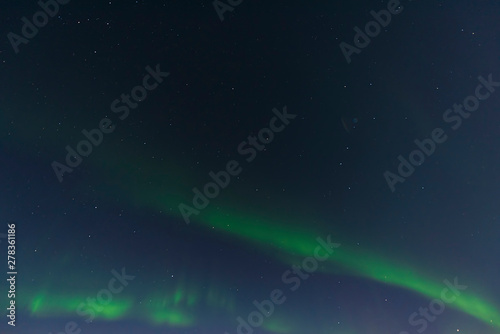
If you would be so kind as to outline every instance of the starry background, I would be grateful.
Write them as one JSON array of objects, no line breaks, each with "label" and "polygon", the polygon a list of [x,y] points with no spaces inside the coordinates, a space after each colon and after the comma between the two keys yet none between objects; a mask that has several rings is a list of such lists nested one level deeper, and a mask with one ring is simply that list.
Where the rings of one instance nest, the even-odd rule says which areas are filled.
[{"label": "starry background", "polygon": [[[355,26],[363,27],[371,18],[370,11],[385,9],[388,1],[299,2],[244,1],[220,20],[210,1],[70,1],[16,54],[6,36],[10,32],[21,34],[22,16],[30,17],[41,8],[33,1],[22,0],[2,5],[0,57],[0,164],[0,233],[7,234],[7,223],[16,222],[17,252],[16,328],[6,325],[7,285],[3,279],[1,333],[60,333],[71,320],[84,333],[236,333],[238,315],[244,318],[255,309],[251,301],[268,299],[271,290],[282,289],[287,299],[254,333],[296,334],[419,333],[408,321],[409,316],[440,296],[445,280],[457,279],[468,288],[433,321],[429,321],[425,333],[500,333],[499,244],[499,158],[500,92],[494,92],[455,132],[441,119],[444,111],[474,92],[479,74],[500,81],[499,4],[495,1],[404,1],[402,11],[348,65],[338,45],[343,41],[352,44]],[[178,210],[179,203],[191,204],[193,187],[201,187],[210,180],[208,172],[222,170],[230,159],[240,161],[243,171],[187,225]],[[435,127],[443,128],[449,139],[392,193],[382,173],[388,170],[396,173],[399,154],[407,157],[415,147],[414,140],[428,138]],[[105,116],[117,127],[60,183],[51,167],[52,161],[64,162],[66,144],[73,147],[84,138],[80,131],[95,128]],[[312,254],[318,237],[328,237],[342,245],[295,292],[280,279],[283,273]],[[147,65],[171,73],[124,121],[109,109],[111,102],[142,82]],[[248,164],[237,150],[239,143],[268,125],[275,109],[298,115]],[[115,269],[136,277],[106,305],[100,305],[92,322],[76,312],[79,306],[108,285]],[[2,254],[6,254],[6,243],[0,234]]]}]

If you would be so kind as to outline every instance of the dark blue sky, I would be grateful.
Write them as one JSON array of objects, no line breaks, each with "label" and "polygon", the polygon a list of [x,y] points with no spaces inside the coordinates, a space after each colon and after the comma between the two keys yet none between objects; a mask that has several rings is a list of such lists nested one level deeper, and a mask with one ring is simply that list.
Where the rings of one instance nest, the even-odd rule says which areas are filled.
[{"label": "dark blue sky", "polygon": [[[363,1],[336,3],[221,1],[216,5],[225,9],[222,22],[211,1],[136,1],[52,4],[45,17],[36,1],[18,1],[4,6],[1,14],[0,72],[0,166],[0,248],[7,277],[7,223],[16,224],[16,297],[8,297],[5,279],[0,300],[3,310],[15,299],[16,327],[4,315],[0,332],[29,334],[66,332],[85,333],[238,333],[239,318],[246,323],[239,331],[270,334],[445,333],[498,333],[500,326],[500,296],[498,288],[498,192],[500,83],[497,2],[486,0],[470,4],[465,1]],[[286,297],[282,304],[274,302],[272,312],[259,310],[277,289]],[[339,248],[317,248],[329,235]],[[123,270],[134,279],[120,281],[115,274]],[[34,13],[40,27],[29,35]]]}]

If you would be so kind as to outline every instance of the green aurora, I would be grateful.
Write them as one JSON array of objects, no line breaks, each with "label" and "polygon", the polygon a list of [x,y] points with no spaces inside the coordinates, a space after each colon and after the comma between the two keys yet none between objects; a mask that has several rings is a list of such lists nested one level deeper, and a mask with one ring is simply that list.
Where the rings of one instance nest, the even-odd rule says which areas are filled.
[{"label": "green aurora", "polygon": [[[203,295],[195,287],[179,286],[163,295],[156,293],[147,298],[148,302],[141,306],[134,299],[119,296],[97,313],[96,318],[110,321],[127,317],[137,317],[152,324],[179,327],[187,327],[197,325],[196,308],[201,302],[213,309],[219,309],[231,315],[236,311],[233,297],[219,289],[213,288]],[[291,255],[286,260],[284,256],[279,259],[289,264],[295,264],[298,259],[310,256],[317,245],[316,237],[326,238],[325,234],[289,227],[294,225],[287,225],[254,217],[226,213],[222,214],[215,210],[208,210],[204,216],[203,224],[214,228],[225,234],[242,239],[264,252],[275,249]],[[424,274],[422,270],[375,255],[369,250],[362,251],[344,244],[335,249],[323,271],[336,273],[340,270],[385,284],[400,287],[430,298],[439,298],[441,292],[445,286],[443,282]],[[63,296],[44,291],[35,293],[31,299],[18,300],[21,304],[27,306],[34,317],[48,317],[66,315],[74,315],[78,305],[90,295],[81,292],[77,295]],[[486,300],[465,291],[450,306],[483,321],[484,323],[500,328],[500,314],[497,308]],[[279,333],[289,333],[289,329],[283,325],[271,323],[267,326],[269,331]]]},{"label": "green aurora", "polygon": [[[94,152],[79,168],[93,169],[107,181],[97,193],[105,199],[112,198],[119,194],[127,198],[130,205],[162,213],[170,217],[179,218],[179,224],[184,224],[177,208],[180,202],[188,203],[192,195],[190,191],[192,184],[199,184],[203,179],[189,174],[178,164],[168,161],[152,164],[144,164],[151,152],[147,152],[142,148],[132,149],[138,154],[131,156],[129,147],[119,150],[120,154],[116,154],[118,135],[106,138],[105,144]],[[286,264],[295,264],[298,258],[310,256],[315,246],[317,237],[325,237],[330,233],[320,230],[312,231],[306,220],[293,219],[293,223],[280,217],[266,218],[240,211],[236,212],[222,209],[216,210],[209,207],[193,220],[189,228],[212,228],[224,235],[237,238],[265,253],[276,249],[289,255],[276,258]],[[429,298],[439,298],[441,290],[445,287],[442,281],[445,277],[451,280],[455,276],[424,273],[425,270],[376,254],[370,249],[359,250],[345,243],[332,254],[325,272],[335,273],[339,271],[405,289]],[[102,312],[96,314],[97,319],[114,320],[134,316],[153,324],[183,327],[196,325],[195,306],[202,302],[211,307],[219,308],[231,314],[235,312],[234,297],[212,290],[205,296],[201,296],[198,291],[191,292],[181,289],[170,289],[166,296],[160,297],[156,293],[148,304],[140,307],[133,298],[118,298],[103,308]],[[73,294],[69,292],[64,296],[54,293],[55,289],[46,289],[42,291],[33,291],[30,298],[19,298],[18,303],[37,317],[51,317],[65,315],[74,315],[79,304],[95,291]],[[500,310],[482,297],[473,295],[465,291],[451,306],[492,326],[500,329]],[[69,130],[55,137],[44,139],[55,154],[62,158],[63,148],[48,144],[60,138],[68,138],[75,131]],[[279,333],[287,330],[276,325],[272,330]],[[23,140],[29,139],[30,130],[25,128]],[[84,190],[85,184],[81,182],[76,189]],[[127,175],[136,175],[130,180]],[[223,199],[228,194],[221,194]],[[235,206],[225,205],[230,208]]]}]

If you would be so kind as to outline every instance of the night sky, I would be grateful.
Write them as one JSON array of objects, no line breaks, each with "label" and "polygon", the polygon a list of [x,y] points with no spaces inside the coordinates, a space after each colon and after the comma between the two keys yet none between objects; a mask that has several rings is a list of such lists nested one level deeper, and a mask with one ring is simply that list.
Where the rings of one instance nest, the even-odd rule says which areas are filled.
[{"label": "night sky", "polygon": [[[416,1],[404,0],[320,2],[227,0],[213,1],[22,1],[7,2],[1,7],[0,79],[0,257],[3,261],[0,333],[41,334],[253,334],[500,334],[499,242],[500,230],[500,153],[500,2],[491,0]],[[15,224],[16,298],[8,298],[7,236],[10,224]],[[15,299],[15,326],[9,325],[7,306]]]}]

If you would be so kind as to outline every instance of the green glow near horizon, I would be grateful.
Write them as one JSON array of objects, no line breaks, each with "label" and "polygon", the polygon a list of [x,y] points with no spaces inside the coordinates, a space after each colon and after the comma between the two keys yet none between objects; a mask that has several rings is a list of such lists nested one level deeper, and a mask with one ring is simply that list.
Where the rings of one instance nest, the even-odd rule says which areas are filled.
[{"label": "green glow near horizon", "polygon": [[[39,317],[47,317],[65,315],[75,314],[82,303],[85,305],[83,309],[84,310],[88,309],[85,296],[71,296],[51,295],[45,291],[37,294],[32,298],[28,306],[29,309],[32,315]],[[98,319],[114,320],[122,317],[128,313],[131,309],[133,304],[132,300],[116,299],[116,298],[105,305],[100,305],[103,309],[95,313],[95,318]]]},{"label": "green glow near horizon", "polygon": [[[95,313],[97,319],[113,320],[130,316],[137,316],[154,324],[178,327],[187,327],[197,325],[197,307],[204,304],[211,309],[220,309],[233,314],[235,310],[234,297],[213,286],[203,291],[197,284],[187,284],[184,280],[175,286],[171,287],[160,297],[157,292],[145,300],[152,301],[141,306],[129,299],[118,298],[104,307],[103,311]],[[443,274],[428,275],[423,270],[376,254],[370,250],[361,250],[357,248],[350,248],[348,244],[344,244],[336,248],[327,263],[326,272],[337,272],[340,268],[352,275],[363,277],[386,284],[403,288],[430,298],[440,298],[441,291],[445,288],[444,279],[453,282],[454,277]],[[319,231],[311,231],[295,228],[296,224],[287,224],[251,217],[213,211],[207,211],[204,223],[222,232],[242,239],[263,252],[272,249],[279,249],[281,254],[291,254],[283,260],[288,265],[313,254],[313,250],[317,245],[316,237],[326,238],[327,234],[322,235]],[[50,293],[46,290],[36,293],[29,301],[19,299],[20,306],[24,303],[35,317],[49,317],[65,315],[75,315],[78,306],[93,294],[63,295]],[[477,318],[490,325],[500,328],[500,314],[497,307],[480,297],[472,294],[465,290],[453,303],[447,305]],[[287,333],[289,328],[278,323],[269,323],[267,329],[272,332]],[[459,276],[459,284],[468,284],[461,281]],[[331,240],[335,242],[335,236]]]},{"label": "green glow near horizon", "polygon": [[32,315],[36,317],[54,317],[71,315],[80,316],[77,312],[80,305],[85,305],[84,310],[94,309],[95,319],[114,320],[127,316],[138,317],[143,320],[147,320],[156,325],[166,325],[174,327],[187,327],[196,324],[196,313],[201,301],[212,310],[222,310],[229,313],[234,311],[235,307],[233,296],[223,291],[225,290],[213,285],[208,287],[204,293],[200,294],[201,289],[195,285],[187,285],[182,281],[174,289],[170,289],[162,295],[157,293],[152,294],[149,298],[145,298],[141,306],[129,299],[116,298],[106,305],[97,304],[103,309],[99,311],[90,307],[86,301],[89,294],[69,295],[51,294],[46,290],[36,293],[30,300],[19,299],[19,304],[26,304]]},{"label": "green glow near horizon", "polygon": [[[202,212],[197,222],[206,227],[213,227],[220,232],[240,239],[262,251],[277,249],[290,255],[290,259],[285,259],[284,263],[290,264],[293,259],[310,256],[317,244],[316,237],[327,237],[319,229],[315,230],[296,220],[285,225],[281,219],[264,219],[239,212],[221,211],[208,208]],[[401,263],[387,257],[375,254],[369,249],[362,250],[351,248],[344,243],[340,248],[336,248],[329,261],[330,266],[325,271],[335,272],[341,269],[350,274],[366,278],[389,285],[400,287],[430,298],[439,298],[441,291],[445,288],[444,279],[453,280],[454,276],[441,273],[430,275],[418,267]],[[158,324],[166,324],[174,326],[189,326],[195,323],[195,318],[191,309],[203,301],[207,305],[231,312],[235,310],[235,303],[229,297],[209,291],[203,294],[196,290],[179,286],[171,295],[164,305],[151,309],[147,315],[129,300],[121,300],[111,303],[101,312],[96,313],[96,318],[115,319],[137,313],[143,318]],[[61,296],[43,292],[35,295],[31,301],[24,303],[33,315],[41,317],[74,314],[78,305],[91,295]],[[475,317],[490,325],[500,328],[500,313],[497,307],[486,300],[465,290],[455,302],[446,305]],[[157,201],[150,206],[160,207]],[[170,205],[175,200],[169,198]],[[459,276],[460,284],[468,284],[461,281]]]}]

